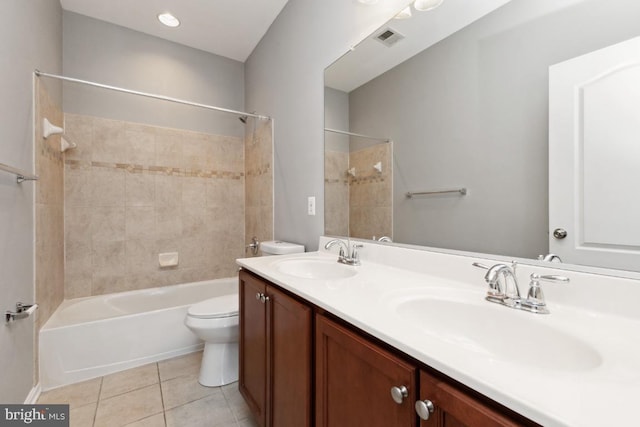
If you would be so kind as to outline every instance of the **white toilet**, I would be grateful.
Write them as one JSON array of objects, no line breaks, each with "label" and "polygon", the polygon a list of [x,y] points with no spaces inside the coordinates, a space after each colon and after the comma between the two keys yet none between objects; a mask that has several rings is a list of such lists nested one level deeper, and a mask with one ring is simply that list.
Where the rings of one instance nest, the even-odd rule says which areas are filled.
[{"label": "white toilet", "polygon": [[[184,323],[194,334],[205,342],[199,378],[199,383],[208,387],[220,386],[234,382],[238,380],[239,299],[238,294],[231,294],[208,299],[191,306],[188,310]],[[277,241],[268,241],[259,244],[263,255],[278,255],[304,252],[304,246],[292,243]]]}]

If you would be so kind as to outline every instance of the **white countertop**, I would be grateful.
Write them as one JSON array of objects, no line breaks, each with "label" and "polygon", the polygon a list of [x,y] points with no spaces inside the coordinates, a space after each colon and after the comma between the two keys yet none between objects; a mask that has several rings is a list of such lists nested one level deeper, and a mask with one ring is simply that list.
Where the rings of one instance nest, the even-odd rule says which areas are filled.
[{"label": "white countertop", "polygon": [[[470,266],[475,261],[489,265],[496,264],[493,260],[366,243],[361,252],[362,266],[345,268],[357,270],[353,277],[334,280],[307,279],[283,273],[277,267],[283,260],[300,259],[336,261],[338,255],[324,251],[282,256],[238,259],[238,264],[354,325],[418,360],[544,426],[586,426],[629,425],[636,422],[640,390],[640,281],[521,264],[517,271],[521,293],[526,296],[529,273],[565,275],[571,279],[570,284],[542,283],[551,314],[543,315],[515,310],[485,301],[486,285],[483,271]],[[420,312],[420,304],[435,300],[454,309],[441,312],[443,317]],[[320,248],[329,240],[322,236]],[[401,311],[397,307],[414,308]]]}]

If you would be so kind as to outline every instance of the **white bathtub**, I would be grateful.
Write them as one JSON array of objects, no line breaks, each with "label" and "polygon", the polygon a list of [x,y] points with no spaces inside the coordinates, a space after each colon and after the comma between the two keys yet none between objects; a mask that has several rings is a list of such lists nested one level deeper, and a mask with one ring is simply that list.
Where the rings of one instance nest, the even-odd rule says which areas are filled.
[{"label": "white bathtub", "polygon": [[81,381],[199,350],[204,344],[183,324],[188,307],[197,302],[217,296],[238,293],[238,279],[234,277],[214,280],[69,300],[65,300],[41,329],[39,339],[40,382],[43,390]]}]

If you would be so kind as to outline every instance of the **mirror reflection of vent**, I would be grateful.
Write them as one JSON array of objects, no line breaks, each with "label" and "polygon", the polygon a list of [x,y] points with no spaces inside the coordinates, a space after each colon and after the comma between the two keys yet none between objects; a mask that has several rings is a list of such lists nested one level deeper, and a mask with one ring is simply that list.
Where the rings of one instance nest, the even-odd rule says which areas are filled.
[{"label": "mirror reflection of vent", "polygon": [[375,39],[388,47],[390,47],[405,37],[397,31],[388,27],[378,32],[374,37]]}]

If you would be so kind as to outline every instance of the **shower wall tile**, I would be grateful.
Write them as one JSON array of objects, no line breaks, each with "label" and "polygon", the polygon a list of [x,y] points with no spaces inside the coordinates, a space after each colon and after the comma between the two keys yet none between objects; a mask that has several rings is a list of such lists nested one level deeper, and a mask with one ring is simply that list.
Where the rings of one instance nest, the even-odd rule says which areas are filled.
[{"label": "shower wall tile", "polygon": [[86,116],[65,113],[65,135],[69,142],[77,143],[77,147],[69,151],[65,152],[65,160],[78,160],[91,161],[92,157],[92,140],[93,118]]},{"label": "shower wall tile", "polygon": [[35,185],[35,231],[36,235],[35,254],[35,299],[40,306],[36,316],[36,329],[40,329],[62,301],[64,297],[64,156],[60,149],[61,139],[60,135],[51,135],[46,140],[43,136],[42,122],[45,117],[54,125],[63,126],[63,115],[60,106],[54,103],[49,96],[45,86],[41,80],[36,78],[36,84],[34,149],[35,153],[35,172],[41,179],[29,185]]},{"label": "shower wall tile", "polygon": [[[244,145],[245,151],[245,168],[246,172],[244,197],[245,215],[245,246],[251,243],[253,235],[260,241],[273,240],[273,141],[272,122],[251,118],[247,120]],[[252,256],[252,252],[246,252],[244,256]],[[226,145],[230,150],[233,145]],[[244,251],[243,247],[236,250]],[[234,202],[240,204],[239,199]]]},{"label": "shower wall tile", "polygon": [[325,232],[327,235],[342,236],[347,236],[349,233],[349,182],[347,176],[347,171],[349,168],[349,152],[344,152],[327,150],[325,153],[325,168],[324,172],[325,180]]},{"label": "shower wall tile", "polygon": [[141,173],[127,173],[125,176],[125,206],[142,206],[151,207],[155,206],[156,197],[155,176]]},{"label": "shower wall tile", "polygon": [[92,208],[91,221],[91,230],[90,228],[92,242],[98,242],[123,241],[125,238],[125,207],[101,207],[97,206]]},{"label": "shower wall tile", "polygon": [[155,236],[156,225],[155,212],[155,207],[151,206],[134,206],[126,208],[125,225],[125,240],[149,238],[151,236]]},{"label": "shower wall tile", "polygon": [[66,166],[65,170],[64,183],[64,203],[68,208],[81,207],[88,207],[92,206],[92,194],[91,171],[90,169],[84,169]]},{"label": "shower wall tile", "polygon": [[98,207],[121,206],[125,206],[125,170],[111,169],[107,167],[96,167],[91,170],[90,182],[91,188],[91,206]]},{"label": "shower wall tile", "polygon": [[[245,179],[244,148],[241,139],[72,114],[65,115],[70,137],[79,147],[70,151],[64,169],[66,266],[65,295],[70,298],[176,284],[188,281],[212,279],[236,275],[235,259],[244,255],[245,211]],[[159,268],[158,253],[179,252],[180,265],[170,268]]]},{"label": "shower wall tile", "polygon": [[[378,238],[382,236],[392,237],[393,230],[392,225],[392,149],[391,144],[384,143],[349,153],[349,168],[355,168],[357,176],[349,178],[349,232],[352,237],[371,239],[374,235]],[[381,161],[382,173],[376,171],[373,166]]]}]

